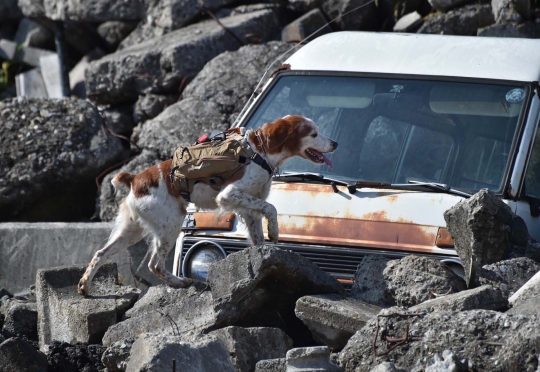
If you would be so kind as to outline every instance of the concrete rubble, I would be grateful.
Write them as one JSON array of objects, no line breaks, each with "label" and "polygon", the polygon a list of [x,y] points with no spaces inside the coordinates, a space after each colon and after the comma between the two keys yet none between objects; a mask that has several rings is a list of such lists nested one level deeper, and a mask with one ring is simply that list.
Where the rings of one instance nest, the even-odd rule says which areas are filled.
[{"label": "concrete rubble", "polygon": [[287,372],[304,372],[313,371],[340,372],[341,370],[339,366],[330,361],[330,349],[327,347],[307,347],[303,348],[295,348],[288,351],[286,357],[286,368]]}]

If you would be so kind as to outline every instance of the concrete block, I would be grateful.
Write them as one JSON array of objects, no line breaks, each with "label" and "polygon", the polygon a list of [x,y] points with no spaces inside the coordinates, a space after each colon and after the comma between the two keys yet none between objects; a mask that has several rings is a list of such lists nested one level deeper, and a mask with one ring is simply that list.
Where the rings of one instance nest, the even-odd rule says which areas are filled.
[{"label": "concrete block", "polygon": [[258,362],[257,363],[255,367],[255,372],[286,372],[286,359],[284,358],[277,358],[279,359],[274,359],[262,360]]},{"label": "concrete block", "polygon": [[380,307],[340,295],[317,295],[301,297],[296,303],[295,314],[310,330],[315,340],[320,342],[328,346],[334,351],[338,351],[342,349],[352,335],[380,312]]},{"label": "concrete block", "polygon": [[126,369],[126,372],[150,371],[155,372],[171,372],[173,364],[172,359],[176,358],[176,370],[184,372],[214,371],[227,372],[233,372],[237,371],[230,361],[228,351],[220,340],[214,337],[208,336],[195,341],[187,342],[179,336],[152,334],[141,334],[132,347],[131,356]]},{"label": "concrete block", "polygon": [[209,333],[210,336],[214,336],[221,340],[229,352],[232,364],[241,372],[249,372],[254,370],[258,361],[266,359],[284,358],[287,351],[293,346],[293,341],[280,328],[258,327],[247,328],[231,326],[220,329]]},{"label": "concrete block", "polygon": [[537,296],[540,292],[540,272],[538,272],[531,278],[522,286],[509,298],[509,302],[512,306],[516,306],[528,300]]},{"label": "concrete block", "polygon": [[1,40],[0,41],[0,57],[1,59],[10,60],[14,60],[17,50],[17,44],[14,42],[9,40],[3,39]]},{"label": "concrete block", "polygon": [[37,332],[37,320],[38,316],[36,303],[31,302],[27,303],[17,303],[9,308],[7,312],[2,330],[3,334],[8,337],[25,337],[27,340],[38,341]]},{"label": "concrete block", "polygon": [[38,48],[30,47],[23,47],[18,49],[16,57],[16,61],[24,63],[34,67],[40,67],[40,58],[46,56],[50,55],[55,53],[50,51]]},{"label": "concrete block", "polygon": [[308,372],[322,371],[331,372],[340,372],[341,368],[330,361],[330,351],[328,347],[324,346],[320,346],[318,347],[309,347],[292,349],[287,352],[286,359],[287,372],[299,372],[303,371]]},{"label": "concrete block", "polygon": [[16,74],[15,80],[16,84],[17,96],[22,97],[47,98],[48,96],[45,84],[41,73],[41,69],[36,68],[17,75]]},{"label": "concrete block", "polygon": [[61,79],[60,62],[57,54],[51,54],[40,57],[40,65],[42,73],[43,79],[47,92],[49,98],[63,98]]},{"label": "concrete block", "polygon": [[43,349],[54,340],[75,344],[101,343],[103,335],[108,328],[116,323],[138,298],[139,290],[128,286],[119,286],[116,265],[113,263],[102,266],[94,278],[92,296],[82,298],[77,292],[77,285],[86,268],[85,266],[71,266],[38,270],[36,284],[37,305],[39,318],[38,324],[39,346]]},{"label": "concrete block", "polygon": [[[85,265],[89,263],[95,252],[105,244],[113,227],[113,223],[13,223],[0,223],[0,284],[0,288],[4,287],[14,293],[26,289],[35,282],[37,269],[66,265]],[[111,262],[117,262],[120,283],[128,285],[136,285],[131,272],[129,257],[127,252],[120,252],[111,258]],[[144,240],[137,244],[147,246]]]},{"label": "concrete block", "polygon": [[34,347],[29,343],[20,338],[10,338],[0,344],[0,371],[5,372],[47,372],[47,361],[44,355],[34,349]]},{"label": "concrete block", "polygon": [[409,311],[417,312],[425,310],[432,311],[463,311],[480,309],[487,310],[505,310],[508,306],[508,301],[501,290],[488,285],[485,285],[480,287],[473,289],[451,294],[426,301],[410,308]]},{"label": "concrete block", "polygon": [[[318,9],[313,9],[283,28],[282,33],[282,41],[287,42],[299,42],[301,41],[325,25],[327,21],[322,12]],[[314,35],[313,34],[312,39],[332,31],[331,30],[330,26],[326,26]]]}]

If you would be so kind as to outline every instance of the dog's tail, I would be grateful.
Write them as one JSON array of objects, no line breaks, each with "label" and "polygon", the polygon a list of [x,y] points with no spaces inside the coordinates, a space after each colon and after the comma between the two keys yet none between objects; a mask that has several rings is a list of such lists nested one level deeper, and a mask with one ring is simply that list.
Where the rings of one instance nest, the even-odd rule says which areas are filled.
[{"label": "dog's tail", "polygon": [[113,178],[111,182],[113,185],[115,189],[120,185],[126,186],[127,188],[131,188],[131,185],[133,180],[135,176],[127,172],[120,172]]}]

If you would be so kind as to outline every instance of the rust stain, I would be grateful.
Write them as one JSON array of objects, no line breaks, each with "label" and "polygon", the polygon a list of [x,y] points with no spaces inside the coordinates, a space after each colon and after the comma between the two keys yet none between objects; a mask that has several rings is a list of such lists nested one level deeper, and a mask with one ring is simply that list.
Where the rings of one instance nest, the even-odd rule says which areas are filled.
[{"label": "rust stain", "polygon": [[228,231],[232,230],[235,214],[233,213],[225,213],[203,212],[194,212],[193,216],[195,223],[196,228],[201,229],[224,230]]},{"label": "rust stain", "polygon": [[440,248],[454,248],[454,241],[451,236],[447,228],[440,227],[438,231],[435,245]]},{"label": "rust stain", "polygon": [[354,282],[354,281],[350,279],[338,278],[337,280],[341,283],[349,284],[353,284]]}]

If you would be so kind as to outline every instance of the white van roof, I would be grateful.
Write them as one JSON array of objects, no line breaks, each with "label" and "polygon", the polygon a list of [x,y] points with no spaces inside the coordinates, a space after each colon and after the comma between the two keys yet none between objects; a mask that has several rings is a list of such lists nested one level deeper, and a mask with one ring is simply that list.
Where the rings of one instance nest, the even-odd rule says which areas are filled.
[{"label": "white van roof", "polygon": [[290,57],[285,63],[291,64],[291,70],[332,71],[362,72],[373,73],[422,75],[510,80],[529,82],[540,80],[540,39],[497,38],[394,33],[354,32],[347,31],[326,34],[310,42]]}]

